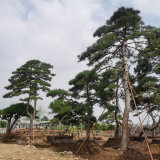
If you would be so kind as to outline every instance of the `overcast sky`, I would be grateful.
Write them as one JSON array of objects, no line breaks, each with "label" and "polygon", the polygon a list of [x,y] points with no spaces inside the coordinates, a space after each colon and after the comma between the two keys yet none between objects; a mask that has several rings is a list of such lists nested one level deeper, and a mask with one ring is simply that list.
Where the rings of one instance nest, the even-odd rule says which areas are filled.
[{"label": "overcast sky", "polygon": [[[51,88],[61,88],[68,89],[68,81],[74,77],[79,72],[87,68],[84,61],[83,63],[77,63],[77,55],[84,51],[87,47],[95,41],[92,36],[94,32],[99,26],[103,25],[108,18],[121,6],[132,7],[141,11],[141,16],[146,24],[159,27],[160,21],[160,0],[81,0],[0,0],[0,85],[0,108],[4,108],[11,104],[19,102],[17,98],[7,99],[3,99],[2,97],[6,91],[4,88],[8,83],[8,79],[11,75],[12,72],[29,60],[36,59],[52,64],[54,67],[53,71],[56,75],[53,79]],[[39,102],[38,105],[44,108],[44,111],[48,112],[47,108],[51,99],[45,97],[44,100]],[[99,113],[97,109],[97,116]]]}]

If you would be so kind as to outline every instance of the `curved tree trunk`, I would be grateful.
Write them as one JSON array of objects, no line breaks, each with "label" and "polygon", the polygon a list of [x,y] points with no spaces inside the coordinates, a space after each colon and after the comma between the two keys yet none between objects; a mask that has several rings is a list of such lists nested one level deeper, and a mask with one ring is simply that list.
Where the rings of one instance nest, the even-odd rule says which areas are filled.
[{"label": "curved tree trunk", "polygon": [[65,115],[64,115],[59,122],[59,130],[58,128],[59,132],[59,135],[61,135],[62,127],[62,123],[64,119],[70,115],[70,113],[69,113]]},{"label": "curved tree trunk", "polygon": [[10,124],[9,133],[10,134],[12,130],[18,119],[15,119],[11,125]]},{"label": "curved tree trunk", "polygon": [[13,122],[11,124],[11,119],[8,120],[7,129],[6,130],[6,134],[8,134],[8,136],[11,132],[14,126],[19,118],[15,118]]},{"label": "curved tree trunk", "polygon": [[122,135],[121,148],[122,150],[126,150],[128,146],[128,123],[130,108],[130,93],[128,83],[128,74],[129,70],[128,69],[127,58],[125,50],[126,50],[125,47],[125,43],[123,43],[122,48],[122,52],[123,58],[124,68],[123,83],[124,90],[125,96],[125,108],[123,116],[123,122],[122,131]]}]

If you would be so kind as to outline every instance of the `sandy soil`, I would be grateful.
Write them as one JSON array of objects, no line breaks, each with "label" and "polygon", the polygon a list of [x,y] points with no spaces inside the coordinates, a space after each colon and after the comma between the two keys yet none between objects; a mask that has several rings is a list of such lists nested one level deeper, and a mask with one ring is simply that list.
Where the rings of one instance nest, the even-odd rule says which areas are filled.
[{"label": "sandy soil", "polygon": [[76,160],[77,159],[81,160],[85,160],[79,157],[75,157],[69,152],[58,152],[54,151],[54,148],[37,148],[33,146],[27,145],[10,144],[2,143],[0,141],[0,160]]}]

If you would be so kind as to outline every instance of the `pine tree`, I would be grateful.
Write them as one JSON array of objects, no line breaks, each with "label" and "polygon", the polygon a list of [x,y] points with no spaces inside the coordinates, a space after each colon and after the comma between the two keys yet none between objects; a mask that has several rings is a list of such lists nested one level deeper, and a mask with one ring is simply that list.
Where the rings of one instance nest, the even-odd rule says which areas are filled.
[{"label": "pine tree", "polygon": [[[10,134],[12,130],[18,119],[25,116],[28,117],[27,113],[26,112],[26,104],[24,103],[16,103],[18,104],[13,104],[8,107],[3,109],[1,114],[1,118],[7,120],[7,123],[6,134]],[[30,113],[33,113],[33,108],[30,104],[29,106],[29,109]]]},{"label": "pine tree", "polygon": [[121,149],[125,150],[128,146],[128,121],[130,109],[130,95],[128,83],[129,68],[128,64],[129,64],[134,60],[136,60],[138,53],[139,53],[144,49],[144,45],[146,45],[146,40],[144,36],[145,32],[148,29],[144,25],[139,14],[141,12],[140,11],[130,8],[120,7],[106,23],[105,25],[97,29],[98,30],[94,33],[94,37],[99,37],[99,38],[96,43],[95,43],[91,46],[87,48],[87,50],[80,55],[78,57],[80,62],[81,61],[86,59],[90,60],[89,61],[88,65],[92,66],[93,65],[96,70],[100,70],[114,66],[115,66],[115,62],[120,61],[124,62],[123,63],[123,77],[121,77],[121,81],[123,80],[124,93],[125,97],[125,108],[123,118],[123,134],[122,138]]},{"label": "pine tree", "polygon": [[62,124],[66,125],[67,126],[71,125],[73,126],[77,126],[77,129],[80,124],[84,124],[85,127],[87,123],[87,106],[82,103],[75,100],[74,97],[72,97],[70,92],[62,89],[53,89],[55,90],[50,90],[47,94],[47,96],[49,96],[53,98],[53,101],[51,102],[49,107],[52,111],[53,114],[54,112],[54,117],[52,120],[52,122],[56,124],[58,123],[61,129]]},{"label": "pine tree", "polygon": [[[158,120],[158,114],[154,113],[159,112],[160,108],[160,85],[159,81],[160,69],[160,30],[155,28],[150,28],[146,34],[145,37],[147,38],[148,44],[146,48],[138,55],[138,61],[137,65],[135,69],[136,76],[136,80],[137,84],[134,87],[134,88],[139,96],[144,105],[140,103],[138,98],[136,99],[137,103],[137,104],[141,110],[141,114],[143,110],[144,111],[151,117],[152,121],[152,125],[149,127],[146,126],[144,129],[148,131],[153,131],[158,127],[160,126],[160,117]],[[141,135],[144,133],[142,132],[139,134]]]},{"label": "pine tree", "polygon": [[[115,92],[118,86],[119,86],[119,82],[122,76],[122,69],[120,68],[121,64],[121,62],[119,62],[115,65],[117,66],[114,68],[104,70],[104,72],[99,74],[99,80],[96,85],[96,92],[95,96],[97,97],[98,104],[103,107],[106,107],[106,102],[108,102],[111,98],[113,94],[114,90]],[[123,98],[124,97],[120,96],[120,92],[118,90],[116,94],[116,96],[112,98],[114,99],[112,101],[116,102],[115,103],[111,105],[111,103],[107,108],[107,110],[102,117],[104,118],[99,118],[104,120],[107,122],[108,120],[106,119],[112,119],[112,122],[116,122],[115,137],[116,138],[118,138],[120,135],[120,130],[119,132],[120,127],[119,127],[121,124],[119,120],[121,113],[120,115],[120,111],[119,98]]]},{"label": "pine tree", "polygon": [[50,103],[49,107],[55,115],[54,114],[54,118],[58,120],[60,128],[61,128],[62,124],[68,117],[69,116],[71,115],[72,109],[71,100],[69,98],[69,92],[65,90],[61,89],[53,89],[55,90],[51,90],[47,93],[47,97],[51,97],[55,99]]},{"label": "pine tree", "polygon": [[[87,124],[87,135],[91,134],[90,133],[90,131],[94,121],[95,121],[95,117],[93,115],[93,107],[96,103],[95,94],[95,89],[96,81],[98,80],[98,76],[94,71],[86,70],[77,74],[74,79],[70,80],[69,83],[71,86],[72,84],[72,88],[70,88],[71,93],[72,91],[72,95],[75,99],[79,99],[83,100],[84,103],[83,104],[86,108],[87,114],[86,118]],[[88,138],[89,140],[89,135]]]},{"label": "pine tree", "polygon": [[[42,97],[40,97],[40,95],[39,91],[44,91],[44,92],[48,91],[50,86],[51,86],[49,82],[51,81],[52,77],[55,75],[51,73],[51,68],[52,70],[53,66],[44,62],[42,62],[38,60],[30,60],[16,70],[17,71],[12,72],[12,75],[10,79],[9,80],[10,84],[4,88],[10,91],[2,97],[7,98],[11,98],[16,96],[20,96],[25,95],[21,98],[19,99],[22,101],[26,101],[27,103],[27,110],[26,108],[27,113],[30,118],[30,126],[32,130],[33,124],[33,120],[35,119],[37,102],[38,99],[42,99]],[[33,113],[30,113],[28,109],[28,108],[30,104],[32,100],[34,103],[34,109]]]}]

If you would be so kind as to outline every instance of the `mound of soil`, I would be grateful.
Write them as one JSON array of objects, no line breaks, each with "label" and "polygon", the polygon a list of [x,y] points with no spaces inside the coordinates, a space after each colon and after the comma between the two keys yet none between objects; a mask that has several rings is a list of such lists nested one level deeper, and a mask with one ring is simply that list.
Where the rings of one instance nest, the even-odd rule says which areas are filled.
[{"label": "mound of soil", "polygon": [[129,148],[129,149],[125,151],[122,155],[120,155],[118,160],[150,160],[150,158],[148,154],[147,155],[140,152],[136,149]]},{"label": "mound of soil", "polygon": [[94,138],[96,140],[103,140],[103,138],[99,136]]},{"label": "mound of soil", "polygon": [[[149,160],[151,159],[148,152],[148,149],[145,142],[141,140],[140,141],[136,140],[130,140],[129,142],[129,146],[128,150],[127,150],[123,152],[119,150],[120,145],[121,141],[121,139],[110,138],[103,146],[104,150],[100,151],[100,153],[94,157],[94,160],[129,160]],[[160,145],[158,144],[150,144],[150,148],[154,159],[159,160],[160,160]]]},{"label": "mound of soil", "polygon": [[[129,147],[131,148],[139,151],[145,155],[148,155],[149,158],[149,152],[147,147],[145,141],[141,142],[133,141],[129,141]],[[150,148],[152,154],[154,159],[159,160],[160,160],[160,145],[158,144],[149,144]]]},{"label": "mound of soil", "polygon": [[[160,157],[160,145],[156,144],[150,144],[150,147],[152,154],[159,154]],[[148,152],[148,149],[147,150]]]},{"label": "mound of soil", "polygon": [[[154,159],[156,160],[160,160],[160,145],[156,144],[150,144],[150,149],[152,153]],[[148,153],[148,149],[146,146],[145,151],[147,155]]]},{"label": "mound of soil", "polygon": [[138,151],[133,149],[129,149],[122,154],[120,154],[118,150],[114,150],[113,148],[105,148],[104,150],[99,153],[99,154],[94,157],[94,160],[98,160],[96,159],[101,160],[150,160],[147,158],[149,158],[148,156],[143,154]]},{"label": "mound of soil", "polygon": [[120,148],[121,140],[121,138],[109,138],[107,142],[106,142],[101,146],[104,148],[108,147],[112,147],[112,148],[116,149]]},{"label": "mound of soil", "polygon": [[100,151],[100,153],[99,154],[95,156],[93,160],[117,160],[119,157],[119,155],[117,151],[112,148],[105,148],[104,150]]},{"label": "mound of soil", "polygon": [[[84,143],[77,154],[80,155],[80,154],[85,155],[91,154],[92,155],[98,154],[102,149],[103,148],[94,141],[88,141]],[[71,151],[75,154],[83,142],[83,140],[80,140],[78,141],[71,146]]]},{"label": "mound of soil", "polygon": [[15,135],[9,134],[11,135],[4,135],[1,139],[1,141],[5,143],[9,143],[16,142],[16,138],[17,139],[19,138]]}]

